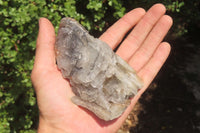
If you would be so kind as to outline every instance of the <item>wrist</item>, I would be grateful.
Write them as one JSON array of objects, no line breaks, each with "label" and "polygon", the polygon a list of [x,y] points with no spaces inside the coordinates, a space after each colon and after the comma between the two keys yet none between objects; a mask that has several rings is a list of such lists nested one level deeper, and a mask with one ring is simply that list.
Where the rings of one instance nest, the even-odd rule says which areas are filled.
[{"label": "wrist", "polygon": [[60,127],[53,124],[51,124],[47,121],[40,117],[39,121],[39,125],[38,128],[37,133],[65,133],[65,132],[62,128],[58,128]]}]

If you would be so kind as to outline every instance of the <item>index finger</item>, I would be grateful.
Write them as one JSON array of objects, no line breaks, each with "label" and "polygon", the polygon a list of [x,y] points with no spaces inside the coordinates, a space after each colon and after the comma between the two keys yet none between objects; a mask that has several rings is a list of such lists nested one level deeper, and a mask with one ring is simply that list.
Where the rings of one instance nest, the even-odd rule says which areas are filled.
[{"label": "index finger", "polygon": [[116,48],[118,44],[122,41],[123,38],[130,29],[132,29],[143,16],[145,14],[145,10],[141,8],[136,8],[126,14],[114,24],[105,32],[101,35],[99,39],[107,43],[112,49]]}]

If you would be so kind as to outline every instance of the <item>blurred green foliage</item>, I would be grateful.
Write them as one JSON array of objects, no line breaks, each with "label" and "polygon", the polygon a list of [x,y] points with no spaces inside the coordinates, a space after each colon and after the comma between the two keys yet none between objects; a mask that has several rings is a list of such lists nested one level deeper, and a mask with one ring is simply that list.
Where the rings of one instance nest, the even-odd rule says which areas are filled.
[{"label": "blurred green foliage", "polygon": [[133,8],[140,7],[147,9],[155,3],[162,2],[167,8],[167,13],[174,17],[174,27],[172,31],[176,35],[180,36],[187,32],[190,23],[198,23],[200,19],[199,9],[198,8],[200,4],[199,0],[150,0],[128,0],[124,1],[120,0],[67,0],[63,1],[59,0],[0,0],[0,133],[14,132],[29,133],[35,132],[38,124],[38,111],[36,103],[36,99],[30,78],[30,74],[33,67],[35,49],[36,39],[38,31],[38,19],[41,17],[46,17],[54,24],[56,31],[58,30],[59,22],[62,17],[66,16],[75,18],[92,33],[98,35],[126,13]]}]

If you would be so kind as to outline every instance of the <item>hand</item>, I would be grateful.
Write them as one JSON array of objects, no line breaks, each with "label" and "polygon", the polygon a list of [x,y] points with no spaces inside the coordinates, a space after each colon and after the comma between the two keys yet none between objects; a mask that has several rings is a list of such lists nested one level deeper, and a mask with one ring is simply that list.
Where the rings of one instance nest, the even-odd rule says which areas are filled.
[{"label": "hand", "polygon": [[39,33],[37,41],[35,61],[31,77],[36,92],[38,105],[40,113],[38,132],[59,133],[57,132],[76,133],[82,133],[80,132],[93,133],[105,132],[107,133],[116,132],[131,111],[135,104],[154,78],[169,55],[170,49],[170,45],[166,42],[161,42],[172,25],[172,20],[169,16],[165,15],[165,7],[160,4],[156,4],[146,12],[143,9],[139,8],[132,10],[119,20],[104,33],[100,38],[103,41],[110,45],[113,49],[116,48],[128,31],[132,29],[130,33],[121,44],[116,53],[129,63],[133,67],[144,82],[144,86],[132,100],[131,104],[123,114],[122,116],[114,120],[106,122],[98,118],[92,113],[84,110],[73,104],[70,100],[73,94],[68,80],[64,79],[61,74],[56,65],[54,49],[55,37],[54,27],[52,26],[51,22],[44,18],[39,19]]}]

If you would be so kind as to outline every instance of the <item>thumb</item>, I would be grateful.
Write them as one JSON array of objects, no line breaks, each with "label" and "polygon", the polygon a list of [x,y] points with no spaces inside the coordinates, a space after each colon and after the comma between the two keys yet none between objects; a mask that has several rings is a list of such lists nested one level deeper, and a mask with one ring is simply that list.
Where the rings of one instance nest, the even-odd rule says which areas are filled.
[{"label": "thumb", "polygon": [[37,40],[36,49],[36,53],[35,57],[34,68],[40,68],[45,69],[49,68],[48,69],[56,66],[55,59],[54,44],[55,46],[55,33],[54,28],[52,24],[48,19],[44,18],[40,18],[39,23],[39,31]]}]

